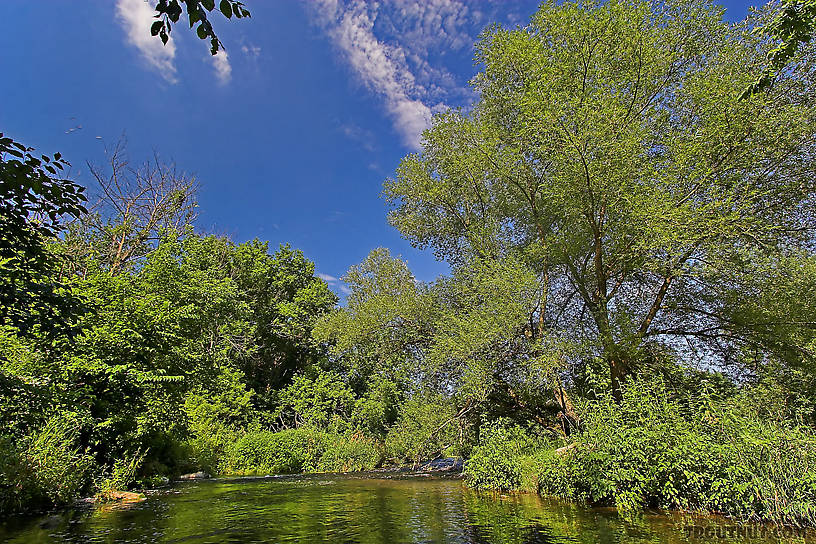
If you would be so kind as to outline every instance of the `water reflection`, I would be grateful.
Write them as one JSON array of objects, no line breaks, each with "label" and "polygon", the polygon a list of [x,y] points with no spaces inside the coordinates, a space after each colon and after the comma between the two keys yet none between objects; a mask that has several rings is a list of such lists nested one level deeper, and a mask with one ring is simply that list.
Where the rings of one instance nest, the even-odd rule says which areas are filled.
[{"label": "water reflection", "polygon": [[[71,511],[53,517],[8,519],[0,527],[0,540],[17,543],[227,543],[284,542],[381,543],[543,544],[572,542],[587,543],[681,543],[710,541],[710,534],[696,537],[689,527],[715,523],[710,520],[685,516],[647,515],[634,522],[621,521],[613,510],[590,509],[566,502],[544,500],[532,495],[502,495],[469,491],[457,480],[320,475],[314,476],[190,483],[152,494],[144,502],[116,509]],[[804,539],[730,537],[722,530],[718,542],[792,542]]]}]

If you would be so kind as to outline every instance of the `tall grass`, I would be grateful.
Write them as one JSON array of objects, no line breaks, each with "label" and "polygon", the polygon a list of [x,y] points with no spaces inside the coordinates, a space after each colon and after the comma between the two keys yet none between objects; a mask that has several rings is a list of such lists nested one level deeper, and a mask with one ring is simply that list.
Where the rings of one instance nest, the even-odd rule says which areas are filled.
[{"label": "tall grass", "polygon": [[46,423],[23,443],[17,444],[8,439],[0,440],[0,511],[11,511],[26,507],[45,507],[70,503],[91,487],[95,464],[92,456],[80,449],[78,445],[80,428],[75,419],[68,414],[48,419]]}]

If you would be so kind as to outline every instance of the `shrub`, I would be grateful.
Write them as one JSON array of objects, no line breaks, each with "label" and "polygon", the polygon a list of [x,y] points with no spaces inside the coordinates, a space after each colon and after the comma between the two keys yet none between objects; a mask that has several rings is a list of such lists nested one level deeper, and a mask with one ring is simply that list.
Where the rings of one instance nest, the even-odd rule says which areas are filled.
[{"label": "shrub", "polygon": [[[717,496],[719,502],[712,505],[717,509],[741,515],[753,515],[760,518],[790,523],[806,523],[813,525],[816,521],[816,436],[811,428],[768,417],[767,405],[748,395],[741,395],[722,409],[712,423],[715,430],[719,432],[718,447],[731,469],[728,474],[730,486],[723,485],[724,491]],[[743,500],[734,502],[735,496]]]},{"label": "shrub", "polygon": [[137,474],[145,459],[147,453],[137,450],[133,455],[126,455],[122,458],[115,461],[109,475],[99,486],[98,496],[104,497],[112,491],[125,491],[129,489],[137,483]]},{"label": "shrub", "polygon": [[526,491],[539,492],[539,475],[549,463],[549,459],[553,452],[551,441],[542,436],[539,436],[507,419],[500,419],[482,426],[480,443],[474,448],[472,455],[466,463],[464,472],[467,483],[473,487],[483,489],[512,490],[521,489]]},{"label": "shrub", "polygon": [[319,469],[319,461],[325,448],[324,444],[325,438],[324,433],[310,428],[287,429],[279,432],[265,431],[247,433],[236,442],[231,459],[231,470],[244,473],[284,473],[313,472]]},{"label": "shrub", "polygon": [[242,372],[226,368],[221,371],[210,390],[199,388],[187,394],[184,406],[187,417],[190,437],[185,443],[184,452],[179,454],[184,460],[185,468],[192,470],[201,470],[214,474],[225,472],[235,443],[250,423],[254,415],[251,403],[254,392],[245,387]]},{"label": "shrub", "polygon": [[810,430],[755,415],[738,399],[727,402],[711,398],[704,391],[695,403],[681,404],[671,399],[663,383],[658,381],[632,381],[625,387],[620,403],[607,397],[587,404],[582,411],[582,431],[567,451],[545,453],[537,465],[539,488],[542,493],[581,499],[597,504],[612,504],[628,515],[644,507],[655,507],[699,511],[715,511],[737,516],[793,523],[816,521],[816,438]]},{"label": "shrub", "polygon": [[357,434],[344,434],[319,430],[311,427],[302,427],[278,432],[264,431],[247,433],[236,442],[231,459],[230,470],[238,473],[261,474],[284,474],[306,472],[342,472],[374,469],[382,459],[381,449],[375,441]]},{"label": "shrub", "polygon": [[625,515],[630,515],[645,507],[718,512],[740,517],[798,524],[816,523],[816,438],[812,430],[783,418],[784,410],[774,407],[772,397],[759,402],[752,388],[726,401],[710,393],[716,389],[703,387],[695,398],[674,398],[660,379],[630,381],[625,387],[619,403],[608,396],[584,404],[581,410],[582,431],[560,450],[506,422],[495,422],[484,427],[481,441],[466,464],[467,483],[473,487],[505,490],[526,489],[546,494],[617,507]]},{"label": "shrub", "polygon": [[482,434],[480,442],[473,452],[465,467],[465,476],[469,485],[476,488],[504,490],[518,489],[522,484],[523,469],[521,459],[522,455],[532,447],[531,440],[524,430],[514,425],[507,426],[504,421],[496,421],[482,428]]},{"label": "shrub", "polygon": [[319,467],[321,472],[347,472],[373,470],[382,462],[382,447],[374,440],[358,433],[342,435],[334,434],[329,436],[325,444],[326,448],[320,460]]},{"label": "shrub", "polygon": [[80,426],[76,418],[68,414],[49,418],[43,427],[25,440],[21,447],[14,445],[9,439],[0,440],[0,487],[2,491],[0,498],[0,509],[7,511],[27,507],[48,506],[66,504],[78,498],[80,493],[90,487],[92,470],[94,466],[93,458],[78,447]]},{"label": "shrub", "polygon": [[422,395],[414,397],[406,401],[397,421],[388,432],[385,442],[387,456],[391,461],[417,463],[443,455],[448,456],[465,456],[469,451],[472,431],[467,421],[457,415],[457,410],[452,400],[439,396]]}]

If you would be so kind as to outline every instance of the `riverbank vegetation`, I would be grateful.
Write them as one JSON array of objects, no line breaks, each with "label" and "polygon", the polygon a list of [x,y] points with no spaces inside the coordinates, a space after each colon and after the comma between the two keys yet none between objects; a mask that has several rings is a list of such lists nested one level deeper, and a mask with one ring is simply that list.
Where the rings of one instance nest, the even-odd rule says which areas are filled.
[{"label": "riverbank vegetation", "polygon": [[87,206],[82,188],[57,176],[61,158],[42,158],[4,138],[2,184],[21,188],[4,196],[2,271],[0,509],[64,503],[93,490],[138,486],[199,469],[214,474],[355,471],[451,456],[464,457],[466,482],[477,488],[531,491],[617,507],[626,514],[650,507],[703,511],[796,524],[816,524],[816,256],[814,250],[816,175],[816,59],[812,46],[802,46],[770,84],[744,97],[743,91],[766,73],[773,41],[754,31],[774,15],[770,7],[737,24],[724,23],[721,10],[704,1],[545,3],[524,28],[489,27],[475,47],[480,71],[472,83],[478,98],[470,110],[439,113],[424,135],[422,151],[406,156],[384,190],[391,223],[417,247],[430,249],[452,269],[434,282],[418,282],[404,261],[379,247],[343,277],[351,292],[341,304],[300,251],[255,240],[241,244],[195,230],[195,180],[157,159],[131,167],[121,146],[109,152],[106,167],[94,168],[93,206]]}]

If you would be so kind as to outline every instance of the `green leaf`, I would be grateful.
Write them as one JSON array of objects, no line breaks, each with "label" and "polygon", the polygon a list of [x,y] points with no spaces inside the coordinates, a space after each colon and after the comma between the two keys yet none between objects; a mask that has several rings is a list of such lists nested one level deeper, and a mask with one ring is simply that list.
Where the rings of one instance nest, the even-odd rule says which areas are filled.
[{"label": "green leaf", "polygon": [[224,15],[225,17],[230,18],[232,17],[232,13],[233,13],[232,7],[229,1],[227,0],[221,0],[220,5],[220,10]]},{"label": "green leaf", "polygon": [[208,37],[208,33],[206,29],[203,24],[200,24],[197,28],[197,34],[200,39],[205,39]]},{"label": "green leaf", "polygon": [[151,35],[154,36],[158,35],[160,31],[164,25],[163,21],[159,20],[154,22],[151,26]]}]

